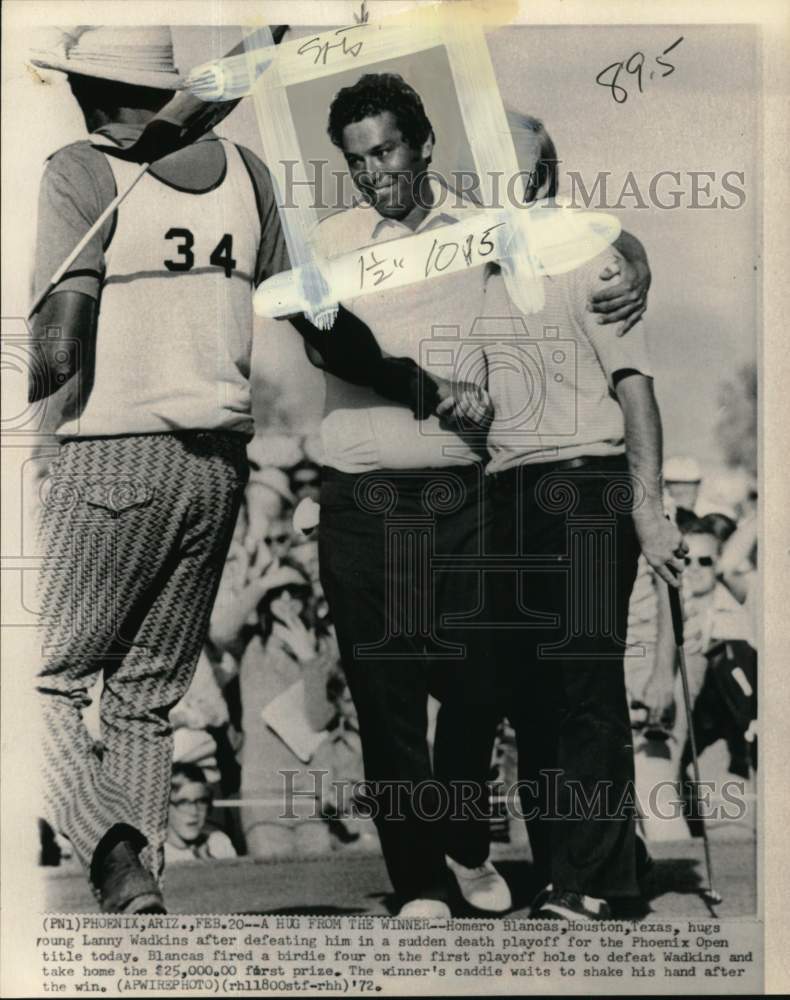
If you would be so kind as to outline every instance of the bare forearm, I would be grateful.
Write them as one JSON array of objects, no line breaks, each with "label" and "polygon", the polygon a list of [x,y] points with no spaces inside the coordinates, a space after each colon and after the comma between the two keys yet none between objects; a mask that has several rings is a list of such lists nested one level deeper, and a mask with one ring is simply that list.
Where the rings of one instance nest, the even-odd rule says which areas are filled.
[{"label": "bare forearm", "polygon": [[626,454],[630,471],[635,482],[636,491],[634,516],[638,516],[643,508],[652,512],[663,512],[661,481],[662,455],[662,429],[660,416],[653,390],[652,379],[637,373],[626,375],[618,381],[615,390],[624,415]]},{"label": "bare forearm", "polygon": [[676,526],[663,516],[661,478],[662,456],[662,437],[660,417],[652,386],[652,380],[632,370],[616,382],[616,393],[624,414],[626,454],[634,485],[633,520],[640,546],[649,564],[663,581],[673,587],[678,587],[680,576],[684,568],[685,543]]}]

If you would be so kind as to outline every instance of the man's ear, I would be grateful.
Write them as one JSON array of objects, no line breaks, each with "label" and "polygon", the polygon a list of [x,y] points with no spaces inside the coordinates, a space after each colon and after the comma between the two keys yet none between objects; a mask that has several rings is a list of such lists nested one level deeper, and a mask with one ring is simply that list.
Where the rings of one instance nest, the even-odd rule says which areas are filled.
[{"label": "man's ear", "polygon": [[435,139],[435,137],[432,129],[430,134],[420,148],[421,158],[429,162],[431,162]]}]

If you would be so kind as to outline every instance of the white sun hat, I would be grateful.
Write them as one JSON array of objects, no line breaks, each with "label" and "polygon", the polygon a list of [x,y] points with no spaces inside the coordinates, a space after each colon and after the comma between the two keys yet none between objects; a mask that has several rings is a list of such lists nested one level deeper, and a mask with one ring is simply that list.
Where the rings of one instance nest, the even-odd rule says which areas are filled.
[{"label": "white sun hat", "polygon": [[81,26],[60,30],[60,38],[51,48],[31,50],[30,62],[37,67],[108,80],[132,85],[170,90],[182,89],[184,82],[175,65],[171,31],[168,26],[129,27],[123,26]]}]

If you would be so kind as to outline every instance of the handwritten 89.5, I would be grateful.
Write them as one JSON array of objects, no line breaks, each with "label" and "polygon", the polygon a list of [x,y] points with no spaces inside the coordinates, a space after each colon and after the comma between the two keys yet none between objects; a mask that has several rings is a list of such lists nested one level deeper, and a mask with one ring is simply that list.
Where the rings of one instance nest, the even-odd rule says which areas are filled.
[{"label": "handwritten 89.5", "polygon": [[[653,59],[661,71],[646,68],[646,55],[640,51],[634,52],[627,60],[615,62],[604,68],[596,77],[596,81],[599,85],[610,89],[614,101],[620,104],[627,102],[628,94],[626,87],[622,85],[627,79],[620,75],[624,71],[636,78],[639,93],[643,93],[645,76],[651,80],[670,76],[675,70],[675,66],[664,58],[684,40],[682,35]],[[605,78],[608,73],[610,78]]]}]

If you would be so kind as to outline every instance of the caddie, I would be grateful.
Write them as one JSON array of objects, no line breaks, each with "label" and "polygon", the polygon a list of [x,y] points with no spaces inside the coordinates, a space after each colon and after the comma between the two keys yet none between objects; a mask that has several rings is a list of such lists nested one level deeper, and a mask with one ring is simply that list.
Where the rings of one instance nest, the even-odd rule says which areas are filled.
[{"label": "caddie", "polygon": [[[43,718],[44,793],[49,822],[70,839],[106,912],[165,912],[160,886],[173,750],[168,712],[188,688],[200,649],[247,477],[246,445],[254,430],[250,403],[251,285],[288,266],[269,173],[252,152],[210,134],[155,163],[52,290],[34,316],[33,338],[40,364],[31,385],[31,399],[46,399],[46,429],[57,434],[61,447],[50,472],[40,534],[45,559],[41,593],[46,635],[37,687]],[[54,272],[117,194],[127,188],[141,167],[100,151],[91,143],[128,145],[183,83],[175,65],[169,27],[81,27],[65,35],[59,49],[36,54],[35,65],[65,72],[91,138],[72,143],[50,156],[40,186],[34,294],[40,296]],[[103,749],[97,754],[81,717],[98,674],[104,679],[100,707]]]},{"label": "caddie", "polygon": [[[253,285],[290,267],[271,177],[255,154],[208,131],[183,149],[159,157],[51,290],[50,279],[119,193],[126,191],[139,174],[140,164],[112,156],[107,146],[131,147],[184,82],[175,66],[170,28],[80,27],[64,33],[58,49],[35,53],[33,64],[65,73],[91,137],[60,149],[49,158],[41,183],[36,247],[30,402],[47,400],[43,428],[60,438],[59,454],[50,471],[40,535],[45,562],[41,589],[45,634],[37,687],[44,719],[42,770],[48,818],[73,844],[105,912],[163,912],[161,881],[172,753],[169,711],[188,688],[202,643],[248,474],[246,446],[253,433],[250,388]],[[289,318],[326,370],[410,406],[417,417],[436,403],[436,388],[410,359],[385,357],[367,327],[342,308],[329,338],[301,314]],[[98,757],[81,716],[99,673],[104,681],[100,705],[102,752]],[[286,25],[272,30],[281,39]]]}]

